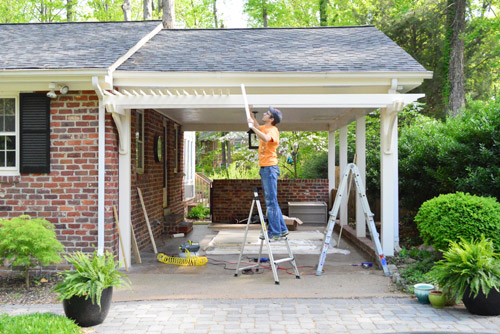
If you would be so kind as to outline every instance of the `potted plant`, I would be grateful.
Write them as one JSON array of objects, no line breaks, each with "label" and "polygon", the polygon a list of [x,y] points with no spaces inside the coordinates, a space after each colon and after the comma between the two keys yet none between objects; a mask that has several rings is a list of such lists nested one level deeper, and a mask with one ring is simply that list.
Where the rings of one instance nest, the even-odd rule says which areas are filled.
[{"label": "potted plant", "polygon": [[428,296],[431,305],[435,308],[442,308],[446,305],[447,301],[447,298],[446,294],[439,290],[431,290],[429,293],[429,298]]},{"label": "potted plant", "polygon": [[115,260],[114,255],[108,252],[104,255],[98,256],[96,250],[92,256],[80,252],[76,252],[69,256],[64,257],[68,262],[74,266],[75,270],[67,270],[61,273],[63,279],[53,290],[59,294],[58,300],[62,300],[65,313],[68,318],[75,320],[76,323],[82,327],[87,327],[97,325],[103,322],[107,315],[111,304],[113,287],[119,287],[128,284],[126,276],[118,270],[118,262]]},{"label": "potted plant", "polygon": [[441,288],[449,293],[451,298],[455,300],[462,299],[467,309],[470,313],[481,315],[500,315],[500,260],[499,255],[495,252],[492,241],[485,239],[483,235],[479,241],[467,241],[463,239],[458,243],[451,242],[449,249],[443,255],[443,259],[437,262],[428,275],[435,280]]}]

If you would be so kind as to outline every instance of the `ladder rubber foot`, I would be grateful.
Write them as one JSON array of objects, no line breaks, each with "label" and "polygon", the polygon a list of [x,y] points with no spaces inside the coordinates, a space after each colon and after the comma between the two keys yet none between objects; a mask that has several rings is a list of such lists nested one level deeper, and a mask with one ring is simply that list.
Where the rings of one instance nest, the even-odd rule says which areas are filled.
[{"label": "ladder rubber foot", "polygon": [[280,285],[280,282],[279,281],[275,281],[275,285]]},{"label": "ladder rubber foot", "polygon": [[256,272],[259,272],[259,269],[256,269]]},{"label": "ladder rubber foot", "polygon": [[234,277],[238,277],[238,274],[234,274]]},{"label": "ladder rubber foot", "polygon": [[296,276],[296,279],[301,279],[301,277],[300,276]]}]

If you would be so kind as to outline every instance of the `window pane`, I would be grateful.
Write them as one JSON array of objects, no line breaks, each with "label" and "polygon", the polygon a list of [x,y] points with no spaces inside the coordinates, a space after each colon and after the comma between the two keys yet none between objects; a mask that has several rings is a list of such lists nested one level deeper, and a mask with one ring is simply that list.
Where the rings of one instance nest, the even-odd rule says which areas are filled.
[{"label": "window pane", "polygon": [[14,150],[16,149],[15,144],[15,136],[7,136],[6,138],[5,136],[6,142],[6,148],[9,150]]},{"label": "window pane", "polygon": [[5,119],[5,131],[15,132],[15,116],[6,116]]},{"label": "window pane", "polygon": [[4,151],[0,151],[0,167],[5,167],[5,156],[6,152]]},{"label": "window pane", "polygon": [[1,132],[5,131],[5,127],[4,125],[5,121],[5,117],[2,115],[0,115],[0,132]]},{"label": "window pane", "polygon": [[5,114],[4,107],[4,103],[5,99],[0,98],[0,116],[4,115]]},{"label": "window pane", "polygon": [[15,160],[16,152],[14,151],[7,151],[7,166],[10,167],[15,167]]},{"label": "window pane", "polygon": [[5,144],[6,136],[0,136],[0,151],[4,151],[6,148]]},{"label": "window pane", "polygon": [[15,116],[15,99],[11,98],[7,99],[3,99],[4,101],[4,105],[5,115]]}]

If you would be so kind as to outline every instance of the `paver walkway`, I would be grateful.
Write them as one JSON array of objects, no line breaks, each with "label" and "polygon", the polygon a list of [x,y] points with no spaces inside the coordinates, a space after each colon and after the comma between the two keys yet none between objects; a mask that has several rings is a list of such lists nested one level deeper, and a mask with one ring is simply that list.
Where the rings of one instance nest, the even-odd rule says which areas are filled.
[{"label": "paver walkway", "polygon": [[[331,299],[251,299],[229,300],[225,299],[205,300],[173,300],[151,301],[117,302],[113,303],[109,315],[103,324],[94,327],[95,333],[160,334],[165,333],[181,333],[185,334],[208,333],[212,334],[223,333],[271,333],[276,334],[286,333],[303,334],[330,333],[340,334],[391,333],[500,333],[500,317],[482,317],[469,314],[463,306],[437,310],[428,305],[423,305],[410,298],[361,298],[347,299],[335,298]],[[6,312],[11,315],[38,312],[51,312],[63,315],[62,305],[57,304],[47,305],[0,305],[0,312]]]}]

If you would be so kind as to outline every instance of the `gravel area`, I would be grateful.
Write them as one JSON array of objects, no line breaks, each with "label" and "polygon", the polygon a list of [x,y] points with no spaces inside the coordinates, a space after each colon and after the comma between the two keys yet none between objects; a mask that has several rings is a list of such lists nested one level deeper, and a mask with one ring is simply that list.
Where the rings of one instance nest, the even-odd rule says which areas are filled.
[{"label": "gravel area", "polygon": [[17,275],[16,276],[10,275],[8,276],[0,276],[0,304],[37,304],[58,303],[56,293],[52,292],[53,287],[57,284],[57,276],[31,277],[30,282],[30,289],[26,288],[24,277]]}]

